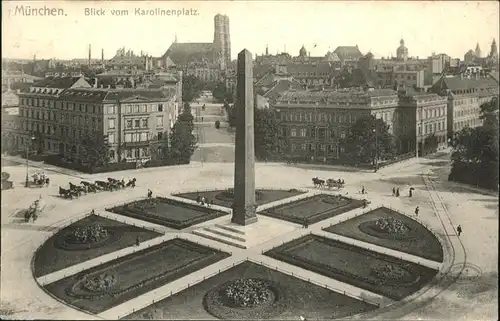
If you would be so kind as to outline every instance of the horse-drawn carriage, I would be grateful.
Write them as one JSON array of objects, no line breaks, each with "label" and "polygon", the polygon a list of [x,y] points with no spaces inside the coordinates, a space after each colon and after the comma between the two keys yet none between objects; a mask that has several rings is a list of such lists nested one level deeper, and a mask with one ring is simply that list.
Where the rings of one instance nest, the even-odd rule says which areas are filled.
[{"label": "horse-drawn carriage", "polygon": [[50,178],[44,173],[43,172],[39,172],[37,173],[36,173],[31,176],[33,181],[31,185],[38,187],[48,186],[50,182]]},{"label": "horse-drawn carriage", "polygon": [[326,184],[326,185],[329,189],[333,188],[342,189],[344,186],[344,180],[338,179],[339,180],[331,179],[327,179]]},{"label": "horse-drawn carriage", "polygon": [[59,195],[65,198],[72,199],[75,197],[79,197],[83,194],[91,193],[95,193],[98,191],[114,191],[122,189],[126,187],[135,187],[136,179],[134,178],[125,183],[124,179],[118,180],[111,178],[107,178],[107,181],[102,181],[98,180],[92,183],[85,181],[80,182],[81,185],[76,185],[70,182],[69,185],[69,189],[65,189],[59,186]]},{"label": "horse-drawn carriage", "polygon": [[34,223],[38,217],[43,210],[45,206],[45,204],[40,195],[40,198],[34,201],[30,206],[25,212],[24,217],[26,222],[30,222],[28,221],[32,218]]},{"label": "horse-drawn carriage", "polygon": [[314,185],[314,187],[318,188],[322,188],[326,187],[330,189],[333,188],[341,189],[344,187],[345,183],[343,179],[336,179],[338,180],[332,179],[327,179],[326,181],[317,177],[311,179]]}]

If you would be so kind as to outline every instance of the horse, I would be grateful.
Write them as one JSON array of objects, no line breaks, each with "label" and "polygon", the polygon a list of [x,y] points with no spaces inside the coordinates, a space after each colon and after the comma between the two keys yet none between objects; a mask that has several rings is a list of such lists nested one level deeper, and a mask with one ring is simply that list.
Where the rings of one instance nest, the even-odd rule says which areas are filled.
[{"label": "horse", "polygon": [[59,187],[59,195],[63,197],[63,198],[67,198],[72,199],[74,195],[74,194],[71,190],[62,188],[63,187]]},{"label": "horse", "polygon": [[325,183],[325,181],[320,179],[317,177],[316,177],[312,179],[314,186],[315,187],[324,187]]}]

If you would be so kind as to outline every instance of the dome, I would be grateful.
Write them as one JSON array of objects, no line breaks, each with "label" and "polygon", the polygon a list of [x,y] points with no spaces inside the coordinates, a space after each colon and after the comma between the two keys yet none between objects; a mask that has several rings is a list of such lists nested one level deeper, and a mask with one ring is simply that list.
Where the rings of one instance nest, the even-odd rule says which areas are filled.
[{"label": "dome", "polygon": [[303,57],[306,56],[307,56],[307,51],[304,46],[305,45],[303,45],[299,52],[299,56]]},{"label": "dome", "polygon": [[405,43],[403,39],[401,39],[400,44],[401,45],[397,48],[397,52],[396,52],[398,60],[399,59],[406,59],[408,56],[408,49],[405,45]]}]

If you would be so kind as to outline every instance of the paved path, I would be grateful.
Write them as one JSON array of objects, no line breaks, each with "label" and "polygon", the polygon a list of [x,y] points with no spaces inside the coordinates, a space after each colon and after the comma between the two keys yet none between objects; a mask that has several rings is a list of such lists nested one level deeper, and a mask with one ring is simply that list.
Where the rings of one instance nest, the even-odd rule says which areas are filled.
[{"label": "paved path", "polygon": [[[2,192],[2,236],[1,310],[16,318],[90,319],[95,317],[75,310],[55,300],[41,290],[31,275],[30,264],[34,251],[53,233],[52,228],[91,210],[107,207],[111,203],[121,203],[145,196],[148,188],[152,189],[154,194],[167,195],[175,191],[187,191],[209,186],[214,189],[225,188],[232,185],[234,164],[206,164],[202,167],[197,164],[180,167],[153,168],[112,174],[138,177],[138,187],[127,191],[89,195],[70,202],[51,196],[58,186],[40,190],[18,188]],[[429,161],[420,160],[419,162],[397,170],[375,173],[347,172],[343,170],[336,171],[329,168],[303,168],[272,163],[256,165],[257,188],[276,187],[276,179],[279,178],[280,185],[292,188],[310,188],[310,177],[343,177],[347,184],[345,191],[354,197],[362,184],[370,191],[366,197],[374,202],[365,211],[380,204],[393,207],[410,214],[417,203],[421,208],[421,219],[439,233],[442,239],[449,233],[452,246],[457,249],[461,240],[469,240],[468,247],[474,248],[472,254],[474,263],[481,265],[483,272],[496,271],[498,230],[494,231],[490,229],[498,225],[498,215],[481,226],[484,232],[474,234],[472,226],[479,221],[467,221],[463,218],[473,212],[481,217],[495,214],[483,206],[493,198],[474,194],[460,194],[460,202],[467,205],[466,210],[458,211],[443,199],[442,185],[437,187],[429,194],[418,173],[433,168]],[[268,264],[284,268],[284,263],[260,255],[262,252],[288,241],[312,232],[317,233],[326,225],[335,224],[353,215],[360,215],[364,209],[358,209],[303,229],[298,224],[292,232],[258,245],[246,251],[190,234],[191,229],[180,232],[163,228],[169,238],[177,234],[182,238],[231,252],[232,257],[187,276],[126,303],[104,312],[100,315],[114,318],[130,312],[130,307],[134,309],[174,292],[218,270],[218,266],[227,266],[247,258],[258,261],[271,260]],[[427,288],[425,295],[433,300],[426,304],[433,309],[406,302],[403,306],[394,305],[390,308],[377,310],[372,317],[382,319],[395,318],[400,319],[406,315],[410,318],[443,318],[435,313],[447,308],[447,316],[456,315],[456,302],[468,307],[468,311],[463,309],[457,317],[477,318],[494,316],[489,311],[497,311],[497,299],[487,299],[476,308],[470,305],[467,300],[458,297],[454,285],[443,290],[441,285]],[[42,192],[50,211],[43,214],[35,224],[15,224],[14,212],[29,203],[31,198],[36,198]],[[409,181],[417,190],[412,200],[406,197],[395,198],[390,195],[391,186]],[[464,234],[460,239],[453,235],[457,213],[463,213],[459,220],[468,224]],[[22,167],[11,166],[6,168],[16,182],[23,180],[25,173]],[[52,177],[58,185],[75,179],[55,172]],[[437,205],[446,203],[450,223],[441,223],[438,217],[445,216],[446,207],[439,209]],[[293,266],[299,278],[314,274]],[[214,224],[227,218],[222,217],[198,226]],[[455,257],[457,263],[466,261],[456,250]],[[425,302],[421,292],[413,300]],[[128,248],[111,255],[125,255]],[[476,244],[486,244],[486,248],[472,247]],[[354,294],[361,295],[360,289],[351,289]],[[127,222],[140,223],[133,219],[125,218]],[[99,175],[91,175],[88,179],[98,179]],[[340,289],[344,285],[336,284]]]}]

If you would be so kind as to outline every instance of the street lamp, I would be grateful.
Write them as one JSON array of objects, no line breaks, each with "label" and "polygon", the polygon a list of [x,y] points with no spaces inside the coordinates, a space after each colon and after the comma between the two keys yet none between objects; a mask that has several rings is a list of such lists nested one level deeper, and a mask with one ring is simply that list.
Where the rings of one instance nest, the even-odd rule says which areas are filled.
[{"label": "street lamp", "polygon": [[29,167],[29,148],[30,144],[37,138],[35,136],[31,136],[29,141],[26,144],[26,172],[25,183],[25,187],[29,187],[29,179],[28,175]]},{"label": "street lamp", "polygon": [[376,125],[373,131],[375,135],[375,172],[377,172],[378,168],[378,139],[377,126]]}]

